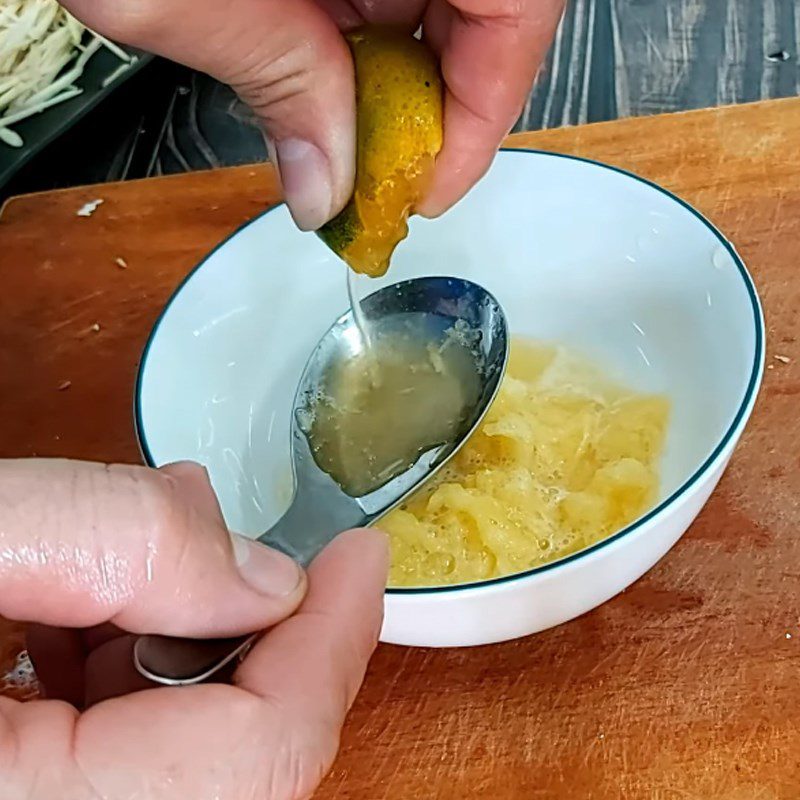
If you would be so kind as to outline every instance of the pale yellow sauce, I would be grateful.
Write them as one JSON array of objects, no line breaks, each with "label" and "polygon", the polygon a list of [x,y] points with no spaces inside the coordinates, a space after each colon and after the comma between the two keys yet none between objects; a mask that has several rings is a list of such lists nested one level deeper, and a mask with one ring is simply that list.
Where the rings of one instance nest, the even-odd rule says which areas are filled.
[{"label": "pale yellow sauce", "polygon": [[475,355],[454,328],[437,343],[426,337],[423,314],[407,314],[386,329],[370,325],[370,347],[337,365],[325,377],[322,395],[313,407],[309,435],[316,463],[351,496],[361,497],[380,487],[415,463],[421,454],[434,447],[460,438],[465,422],[479,395],[480,384]]},{"label": "pale yellow sauce", "polygon": [[641,395],[612,384],[590,364],[564,349],[517,340],[513,342],[508,371],[496,400],[478,431],[431,484],[381,521],[379,526],[390,535],[392,550],[390,586],[425,586],[464,583],[516,573],[560,558],[602,540],[638,518],[657,499],[660,463],[669,417],[669,402],[665,397]]}]

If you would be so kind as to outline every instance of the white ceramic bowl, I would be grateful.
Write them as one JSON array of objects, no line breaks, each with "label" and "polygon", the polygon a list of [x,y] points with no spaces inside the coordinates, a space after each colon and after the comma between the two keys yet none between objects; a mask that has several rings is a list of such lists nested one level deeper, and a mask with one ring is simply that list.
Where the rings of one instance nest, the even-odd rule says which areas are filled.
[{"label": "white ceramic bowl", "polygon": [[[410,238],[398,248],[389,277],[366,287],[369,291],[412,276],[451,274],[476,280],[492,292],[506,309],[512,334],[576,346],[634,388],[667,393],[673,401],[673,416],[663,463],[661,494],[656,506],[634,524],[601,543],[555,563],[518,575],[463,587],[387,591],[383,641],[424,646],[478,645],[527,635],[567,621],[599,605],[638,579],[674,545],[700,511],[722,474],[752,410],[764,368],[763,314],[751,279],[733,247],[707,220],[676,197],[641,179],[597,163],[532,151],[503,151],[482,183],[458,206],[438,221],[412,220]],[[269,528],[290,501],[289,418],[293,393],[308,354],[335,318],[347,308],[344,267],[314,235],[297,232],[283,206],[253,220],[211,253],[181,285],[155,327],[141,365],[136,402],[137,426],[145,459],[154,465],[190,458],[207,465],[229,527],[253,536]]]}]

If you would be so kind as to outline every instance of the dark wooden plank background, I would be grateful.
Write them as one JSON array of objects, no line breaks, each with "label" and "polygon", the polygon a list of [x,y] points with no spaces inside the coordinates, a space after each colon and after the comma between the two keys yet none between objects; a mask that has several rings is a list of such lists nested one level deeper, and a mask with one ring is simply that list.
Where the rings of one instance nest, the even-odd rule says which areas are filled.
[{"label": "dark wooden plank background", "polygon": [[[570,0],[559,34],[516,129],[529,130],[796,95],[800,92],[800,0]],[[259,161],[264,158],[263,143],[247,112],[226,87],[170,64],[158,61],[114,96],[75,129],[39,157],[2,191],[6,195],[41,189],[178,172]]]}]

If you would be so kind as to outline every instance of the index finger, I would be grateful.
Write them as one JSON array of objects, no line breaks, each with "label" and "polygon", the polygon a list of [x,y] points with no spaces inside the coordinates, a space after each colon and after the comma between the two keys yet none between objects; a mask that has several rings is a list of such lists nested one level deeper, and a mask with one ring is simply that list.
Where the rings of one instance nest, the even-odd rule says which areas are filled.
[{"label": "index finger", "polygon": [[280,699],[286,719],[299,721],[321,733],[320,740],[331,741],[334,753],[339,730],[361,684],[370,658],[377,642],[383,616],[383,599],[389,563],[388,544],[385,534],[369,530],[346,532],[337,537],[309,568],[309,593],[296,614],[269,632],[253,649],[235,675],[235,684],[267,699]]},{"label": "index finger", "polygon": [[518,118],[537,71],[544,58],[563,10],[564,0],[432,0],[424,22],[425,37],[440,57],[446,89],[444,115],[444,144],[437,160],[432,187],[416,211],[425,216],[437,216],[457,202],[486,172],[503,140]]}]

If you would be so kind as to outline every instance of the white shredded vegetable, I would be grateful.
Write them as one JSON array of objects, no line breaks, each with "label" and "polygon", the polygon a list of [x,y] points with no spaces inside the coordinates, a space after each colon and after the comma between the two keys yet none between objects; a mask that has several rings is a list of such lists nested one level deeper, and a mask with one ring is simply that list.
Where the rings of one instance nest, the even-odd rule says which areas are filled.
[{"label": "white shredded vegetable", "polygon": [[10,127],[20,121],[73,98],[82,93],[83,89],[77,85],[89,60],[102,48],[106,48],[122,62],[102,83],[103,88],[115,80],[137,60],[113,43],[87,29],[54,0],[0,0],[0,142],[12,147],[21,147],[24,143],[22,137]]}]

